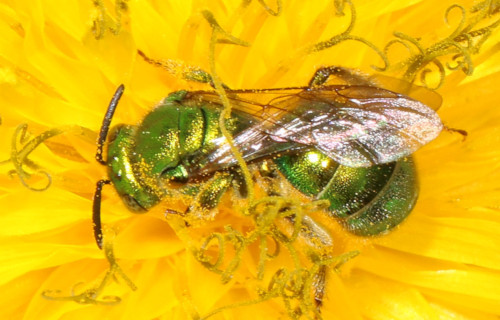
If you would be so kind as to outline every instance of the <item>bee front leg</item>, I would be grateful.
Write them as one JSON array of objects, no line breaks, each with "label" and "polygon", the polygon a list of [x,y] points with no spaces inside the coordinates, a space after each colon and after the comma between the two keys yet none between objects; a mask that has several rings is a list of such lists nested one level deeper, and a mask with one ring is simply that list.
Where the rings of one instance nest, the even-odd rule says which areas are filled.
[{"label": "bee front leg", "polygon": [[374,84],[370,79],[370,78],[352,69],[336,66],[330,66],[318,68],[309,82],[308,86],[312,88],[315,87],[325,85],[328,80],[332,77],[335,77],[343,81],[344,84],[351,85],[358,85],[373,86]]}]

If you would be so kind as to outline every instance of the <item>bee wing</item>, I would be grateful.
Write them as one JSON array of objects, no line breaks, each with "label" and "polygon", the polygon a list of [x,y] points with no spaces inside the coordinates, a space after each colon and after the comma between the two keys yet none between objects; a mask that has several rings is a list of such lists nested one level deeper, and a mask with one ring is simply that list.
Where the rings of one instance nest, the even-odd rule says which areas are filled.
[{"label": "bee wing", "polygon": [[442,97],[436,92],[426,87],[420,86],[406,81],[398,78],[396,78],[381,74],[375,74],[370,77],[369,80],[379,87],[395,92],[401,93],[405,95],[423,103],[432,109],[436,111],[441,107],[442,101]]},{"label": "bee wing", "polygon": [[277,137],[285,137],[289,141],[314,147],[341,164],[350,167],[363,167],[395,161],[414,152],[437,137],[443,127],[440,119],[434,111],[420,102],[403,95],[375,87],[366,87],[351,86],[336,88],[332,90],[315,92],[307,91],[301,95],[304,101],[312,101],[311,111],[304,111],[305,116],[293,118],[289,116],[283,117],[281,127],[267,132]]},{"label": "bee wing", "polygon": [[[335,85],[302,90],[296,93],[282,96],[267,103],[258,116],[261,120],[233,137],[234,144],[242,154],[245,161],[250,161],[278,154],[291,149],[313,147],[343,165],[351,167],[364,167],[391,162],[411,154],[438,136],[443,127],[440,119],[436,113],[424,104],[409,97],[376,87],[364,86],[339,86]],[[204,171],[211,171],[236,164],[228,142],[222,139],[216,148],[206,156]],[[235,104],[235,109],[242,104]]]}]

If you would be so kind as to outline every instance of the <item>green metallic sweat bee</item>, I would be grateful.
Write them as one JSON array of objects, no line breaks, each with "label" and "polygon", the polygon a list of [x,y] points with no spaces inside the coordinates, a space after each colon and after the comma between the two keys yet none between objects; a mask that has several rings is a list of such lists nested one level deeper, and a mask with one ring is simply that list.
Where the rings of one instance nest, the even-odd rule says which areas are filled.
[{"label": "green metallic sweat bee", "polygon": [[[326,214],[340,223],[350,232],[363,237],[381,234],[400,224],[410,214],[418,195],[416,174],[411,154],[438,136],[444,126],[437,114],[425,104],[407,96],[378,87],[370,80],[348,69],[336,67],[326,67],[317,70],[307,86],[275,89],[247,90],[225,90],[233,109],[230,116],[224,123],[247,164],[256,168],[269,180],[282,180],[313,200],[328,200],[330,204]],[[108,136],[111,120],[124,89],[122,84],[113,96],[103,121],[98,141],[97,160],[108,167],[109,180],[100,180],[97,184],[93,206],[94,235],[98,246],[102,249],[101,210],[101,193],[103,185],[112,183],[128,208],[137,213],[145,212],[167,197],[174,195],[187,195],[193,202],[188,210],[199,211],[209,214],[216,208],[222,195],[231,188],[245,196],[239,165],[219,127],[219,118],[224,107],[216,91],[179,91],[171,93],[137,125],[116,125]],[[312,243],[332,244],[329,234],[306,215],[302,221],[303,237],[320,240]],[[318,311],[322,303],[327,270],[324,266],[318,273],[315,288],[315,301]],[[346,84],[326,84],[333,77],[340,79]],[[102,158],[104,143],[107,143],[107,161]]]},{"label": "green metallic sweat bee", "polygon": [[[275,89],[249,90],[225,90],[233,109],[225,124],[247,164],[257,166],[264,162],[274,170],[274,177],[279,176],[299,191],[313,199],[327,199],[330,204],[328,213],[331,218],[337,220],[349,231],[357,235],[368,236],[381,234],[400,224],[410,214],[418,195],[415,167],[410,155],[423,145],[436,138],[444,126],[437,114],[425,104],[407,96],[378,87],[371,81],[345,68],[328,67],[317,70],[307,86]],[[241,178],[238,164],[219,126],[219,119],[223,108],[219,95],[214,91],[179,91],[171,93],[137,125],[118,124],[108,135],[111,120],[124,89],[123,85],[116,91],[104,118],[99,137],[96,159],[108,167],[109,180],[102,180],[97,183],[93,211],[94,233],[98,246],[102,247],[100,203],[102,185],[111,183],[131,211],[144,213],[174,192],[191,196],[194,203],[191,207],[209,211],[216,208],[222,195],[228,190],[243,185],[234,182]],[[326,84],[334,76],[346,84]],[[101,156],[107,138],[107,161]],[[309,230],[318,230],[312,223]]]},{"label": "green metallic sweat bee", "polygon": [[[347,69],[335,67],[317,69],[308,86],[276,89],[252,90],[226,90],[232,105],[232,113],[226,124],[246,162],[251,164],[271,160],[276,170],[298,190],[313,199],[325,199],[330,201],[329,214],[354,234],[365,236],[380,234],[400,224],[412,210],[418,195],[418,190],[414,165],[410,155],[419,148],[437,137],[443,127],[441,120],[433,110],[424,104],[407,96],[383,89]],[[107,138],[111,120],[124,89],[123,85],[118,88],[107,110],[100,132],[96,159],[108,167],[109,180],[102,180],[97,183],[93,213],[94,233],[98,246],[102,247],[100,207],[102,185],[112,183],[128,208],[134,212],[145,212],[167,196],[173,183],[178,191],[185,194],[202,193],[196,195],[199,207],[209,210],[216,207],[221,196],[231,187],[236,175],[237,163],[226,140],[221,133],[218,122],[223,106],[217,93],[213,91],[179,91],[170,94],[144,118],[139,125],[117,125],[108,137],[106,162],[102,157],[102,148]],[[343,79],[347,85],[325,85],[332,75]]]},{"label": "green metallic sweat bee", "polygon": [[[377,235],[397,226],[408,216],[414,206],[418,193],[415,169],[410,155],[420,147],[437,137],[443,127],[441,120],[433,110],[424,104],[407,96],[383,89],[348,69],[335,67],[317,69],[308,86],[277,89],[253,90],[226,90],[232,106],[231,117],[225,122],[247,164],[270,161],[276,170],[298,190],[313,199],[325,199],[330,202],[329,215],[340,222],[348,231],[361,236]],[[94,233],[98,246],[102,247],[100,203],[102,185],[112,183],[130,211],[145,212],[169,195],[173,184],[180,193],[195,195],[198,207],[209,210],[215,208],[220,198],[233,184],[238,166],[227,142],[221,133],[218,122],[223,106],[217,93],[213,91],[179,91],[170,94],[144,118],[139,125],[117,125],[108,137],[106,162],[102,157],[102,148],[107,138],[111,120],[124,89],[123,84],[117,90],[109,106],[100,131],[96,159],[108,167],[109,180],[102,180],[97,183],[93,211]],[[348,84],[326,85],[327,80],[334,75]]]}]

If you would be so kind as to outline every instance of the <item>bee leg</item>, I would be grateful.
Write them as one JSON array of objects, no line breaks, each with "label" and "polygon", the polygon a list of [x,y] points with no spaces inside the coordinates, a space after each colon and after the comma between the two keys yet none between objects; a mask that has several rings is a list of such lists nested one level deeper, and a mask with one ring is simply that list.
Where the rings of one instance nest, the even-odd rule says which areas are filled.
[{"label": "bee leg", "polygon": [[205,220],[213,218],[215,214],[214,210],[219,203],[222,196],[228,189],[231,185],[233,177],[229,172],[218,172],[211,178],[207,182],[202,185],[194,200],[194,204],[190,205],[186,214],[190,212],[189,217],[194,216],[195,219]]},{"label": "bee leg", "polygon": [[[329,269],[331,265],[320,262],[326,258],[330,257],[330,253],[326,253],[333,245],[333,240],[327,230],[322,226],[314,221],[310,216],[307,215],[302,218],[301,231],[299,235],[302,238],[313,253],[310,257],[311,261],[317,264],[318,268],[316,272],[312,276],[312,283],[311,287],[313,300],[315,309],[316,319],[320,319],[321,309],[323,305],[326,290],[326,286]],[[295,217],[293,216],[289,218],[290,223]]]},{"label": "bee leg", "polygon": [[444,130],[445,130],[452,133],[457,133],[461,135],[462,135],[462,141],[463,143],[466,139],[468,135],[468,132],[466,130],[460,129],[452,128],[445,126],[444,125]]},{"label": "bee leg", "polygon": [[321,86],[325,84],[331,77],[335,77],[341,80],[346,84],[351,85],[358,85],[373,86],[374,84],[368,77],[354,70],[342,67],[334,66],[330,66],[317,69],[315,73],[309,82],[308,86],[312,88],[313,87]]},{"label": "bee leg", "polygon": [[[189,208],[183,212],[171,209],[166,209],[164,214],[166,219],[168,219],[168,216],[171,215],[177,215],[180,217],[185,218],[189,212]],[[188,221],[184,220],[184,226],[186,227],[190,227],[191,225]]]},{"label": "bee leg", "polygon": [[318,271],[314,276],[313,287],[314,285],[314,300],[317,314],[318,313],[320,313],[324,298],[327,278],[327,274],[328,270],[326,265],[321,265]]},{"label": "bee leg", "polygon": [[[185,80],[190,81],[210,84],[211,88],[215,88],[215,86],[212,77],[209,73],[200,68],[188,66],[182,66],[182,64],[167,60],[158,60],[150,58],[143,53],[142,51],[138,50],[138,54],[148,63],[154,66],[165,69],[171,73],[177,76],[180,72],[181,77]],[[227,90],[231,88],[222,83],[223,88]],[[179,69],[181,70],[179,73]]]},{"label": "bee leg", "polygon": [[270,160],[263,160],[259,167],[260,180],[258,181],[259,187],[260,185],[268,196],[286,196],[288,184],[287,180],[282,176],[274,163]]},{"label": "bee leg", "polygon": [[[316,317],[315,319],[319,319],[325,295],[327,279],[330,266],[320,261],[331,256],[329,248],[333,248],[333,240],[330,233],[321,225],[308,215],[305,215],[302,219],[301,226],[301,230],[299,235],[310,249],[312,253],[310,257],[311,260],[318,265],[318,269],[312,276],[312,288]],[[290,223],[295,221],[294,216],[289,218]]]},{"label": "bee leg", "polygon": [[102,188],[105,184],[109,184],[112,182],[109,180],[99,180],[96,185],[96,189],[93,200],[93,221],[94,237],[98,247],[101,249],[103,248],[103,237],[101,221],[101,200]]}]

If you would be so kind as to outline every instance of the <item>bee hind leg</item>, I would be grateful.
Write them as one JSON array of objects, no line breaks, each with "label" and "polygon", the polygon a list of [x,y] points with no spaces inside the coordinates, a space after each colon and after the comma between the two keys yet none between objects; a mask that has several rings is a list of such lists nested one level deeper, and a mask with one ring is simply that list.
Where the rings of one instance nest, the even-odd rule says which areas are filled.
[{"label": "bee hind leg", "polygon": [[328,270],[326,265],[322,265],[314,276],[314,280],[313,284],[314,290],[314,300],[316,311],[319,314],[323,305],[324,298],[327,279],[327,274]]},{"label": "bee hind leg", "polygon": [[330,66],[326,67],[322,67],[316,70],[308,85],[311,88],[319,86],[325,85],[330,78],[334,77],[341,80],[343,82],[340,84],[355,85],[360,85],[373,86],[374,84],[369,77],[355,70],[343,67],[335,66]]}]

